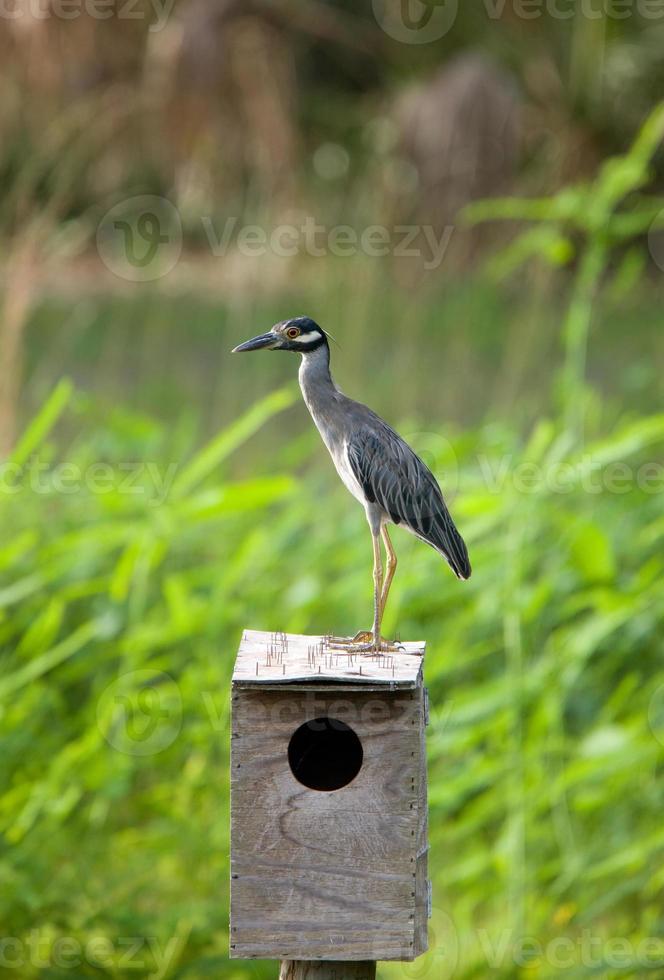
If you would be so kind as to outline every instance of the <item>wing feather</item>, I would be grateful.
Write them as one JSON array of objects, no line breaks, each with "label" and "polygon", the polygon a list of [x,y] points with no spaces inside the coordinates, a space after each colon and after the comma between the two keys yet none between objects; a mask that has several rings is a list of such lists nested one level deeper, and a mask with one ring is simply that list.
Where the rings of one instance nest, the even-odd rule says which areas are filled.
[{"label": "wing feather", "polygon": [[458,577],[465,579],[471,575],[471,569],[465,544],[450,515],[435,477],[422,461],[396,432],[378,417],[366,410],[371,417],[357,427],[346,447],[350,467],[370,503],[377,503],[396,525],[402,524],[444,556]]}]

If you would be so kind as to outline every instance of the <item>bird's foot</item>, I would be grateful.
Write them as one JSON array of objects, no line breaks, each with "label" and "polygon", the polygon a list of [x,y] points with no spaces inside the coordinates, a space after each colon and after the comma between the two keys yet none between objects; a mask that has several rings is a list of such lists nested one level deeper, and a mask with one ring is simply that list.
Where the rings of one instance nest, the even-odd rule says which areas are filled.
[{"label": "bird's foot", "polygon": [[358,653],[373,655],[398,652],[404,649],[403,645],[380,636],[376,638],[371,630],[361,630],[352,637],[343,637],[333,636],[329,638],[328,644],[330,649],[340,649],[353,654]]}]

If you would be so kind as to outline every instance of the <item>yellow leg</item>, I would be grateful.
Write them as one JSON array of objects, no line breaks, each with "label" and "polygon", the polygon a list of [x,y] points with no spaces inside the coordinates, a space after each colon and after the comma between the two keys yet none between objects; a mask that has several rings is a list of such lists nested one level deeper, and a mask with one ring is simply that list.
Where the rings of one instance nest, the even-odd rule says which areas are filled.
[{"label": "yellow leg", "polygon": [[382,605],[383,573],[382,558],[380,546],[380,536],[372,534],[374,562],[373,578],[374,586],[374,619],[372,632],[374,649],[378,652],[380,649],[380,642],[381,640],[380,631],[382,616]]},{"label": "yellow leg", "polygon": [[381,597],[381,621],[384,614],[388,596],[397,565],[397,557],[388,534],[387,527],[384,523],[381,529],[381,533],[386,550],[387,556],[387,567],[385,577],[383,583]]},{"label": "yellow leg", "polygon": [[[383,526],[380,535],[372,535],[374,563],[373,575],[374,589],[374,619],[372,631],[364,630],[358,632],[353,638],[333,637],[331,644],[332,648],[348,648],[358,652],[375,653],[397,651],[401,647],[397,644],[391,643],[381,637],[380,630],[383,614],[389,591],[396,567],[397,559],[385,526]],[[383,567],[380,543],[381,535],[385,544],[387,555],[387,574],[383,576]]]}]

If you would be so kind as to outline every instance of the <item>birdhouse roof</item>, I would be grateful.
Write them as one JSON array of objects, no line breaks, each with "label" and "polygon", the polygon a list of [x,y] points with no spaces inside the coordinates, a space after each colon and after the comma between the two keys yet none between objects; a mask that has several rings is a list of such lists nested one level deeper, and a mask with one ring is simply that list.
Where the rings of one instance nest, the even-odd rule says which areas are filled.
[{"label": "birdhouse roof", "polygon": [[422,668],[425,649],[425,642],[400,642],[400,649],[396,652],[374,654],[351,652],[336,647],[334,638],[317,635],[313,636],[245,630],[239,648],[232,679],[234,687],[256,687],[278,689],[294,685],[312,688],[337,686],[368,690],[413,689],[422,684]]}]

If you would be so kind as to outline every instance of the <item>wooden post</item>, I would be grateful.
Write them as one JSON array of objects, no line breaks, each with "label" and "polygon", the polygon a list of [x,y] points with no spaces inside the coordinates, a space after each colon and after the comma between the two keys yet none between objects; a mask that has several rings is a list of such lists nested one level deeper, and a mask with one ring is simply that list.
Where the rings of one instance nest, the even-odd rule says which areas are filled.
[{"label": "wooden post", "polygon": [[374,980],[378,960],[411,961],[427,949],[427,921],[429,904],[425,730],[427,713],[423,676],[424,643],[410,642],[393,654],[363,655],[340,649],[327,638],[244,631],[232,679],[231,776],[231,957],[273,959],[281,961],[281,980]]},{"label": "wooden post", "polygon": [[282,960],[279,980],[375,980],[376,972],[376,961],[324,961]]}]

